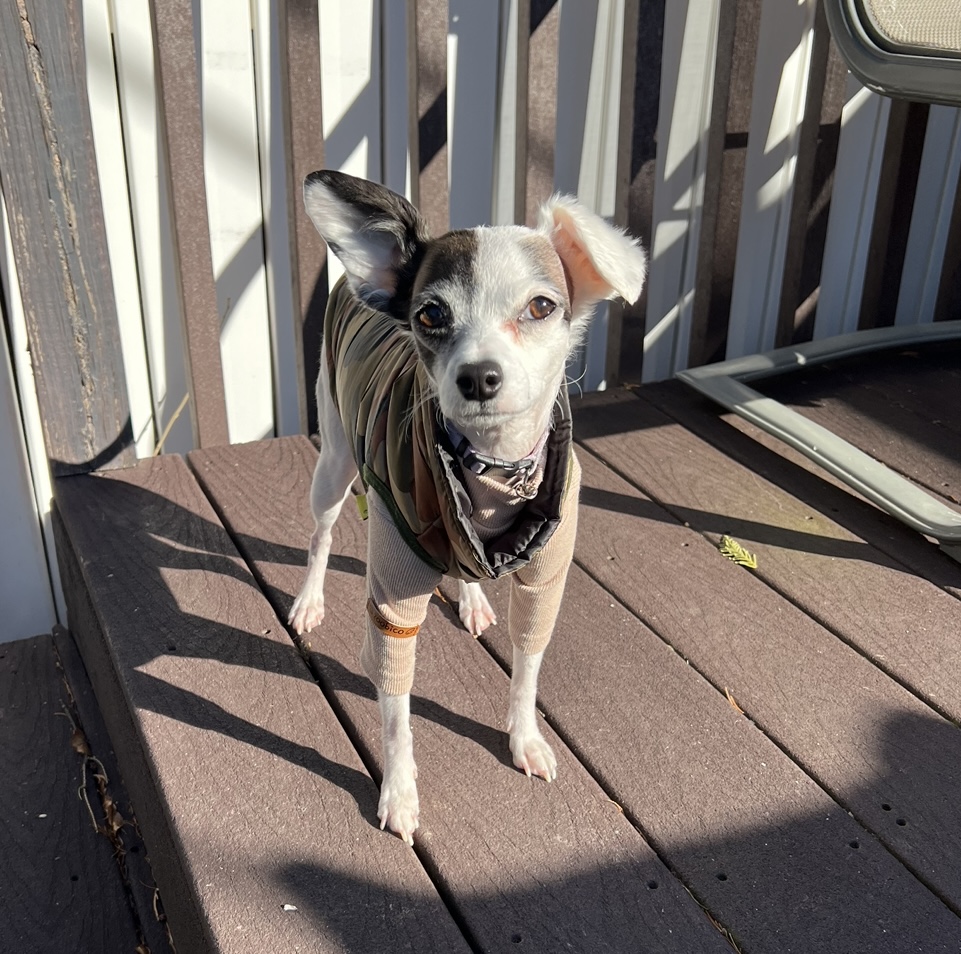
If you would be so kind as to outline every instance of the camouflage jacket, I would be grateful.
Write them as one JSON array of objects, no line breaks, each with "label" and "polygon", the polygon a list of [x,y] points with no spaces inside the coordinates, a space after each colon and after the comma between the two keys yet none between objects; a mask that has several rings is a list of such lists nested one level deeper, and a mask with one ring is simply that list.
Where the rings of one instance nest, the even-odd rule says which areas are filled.
[{"label": "camouflage jacket", "polygon": [[557,526],[570,481],[572,466],[570,409],[565,388],[561,388],[555,408],[541,484],[507,532],[482,544],[471,522],[472,504],[462,478],[460,462],[444,427],[424,369],[407,334],[394,319],[359,303],[342,279],[331,292],[324,323],[324,352],[330,377],[330,388],[365,487],[372,488],[385,503],[403,539],[424,562],[448,575],[471,581],[496,578],[521,568],[547,543]]}]

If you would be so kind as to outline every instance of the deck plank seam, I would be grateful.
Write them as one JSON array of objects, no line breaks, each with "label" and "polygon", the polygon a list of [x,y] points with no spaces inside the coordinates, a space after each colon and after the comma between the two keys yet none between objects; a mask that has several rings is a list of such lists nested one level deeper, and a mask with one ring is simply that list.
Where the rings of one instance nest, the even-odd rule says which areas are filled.
[{"label": "deck plank seam", "polygon": [[[811,619],[821,627],[928,708],[960,730],[961,724],[934,700],[927,697],[922,690],[915,688],[841,632],[832,624],[815,611],[804,606],[794,597],[781,588],[761,567],[753,568],[753,575],[779,597]],[[717,546],[709,531],[699,529],[683,519],[670,504],[660,499],[629,474],[623,471],[601,454],[578,442],[578,451],[590,454],[605,467],[645,495],[668,515],[680,526],[689,526],[713,548]],[[900,564],[905,572],[913,573],[910,567]],[[961,602],[961,596],[947,591],[953,597]],[[878,549],[866,541],[861,541],[867,546]]]},{"label": "deck plank seam", "polygon": [[[919,576],[961,603],[961,590],[954,590],[948,585],[933,579],[905,561],[895,542],[888,547],[884,538],[874,541],[865,540],[852,528],[835,516],[828,518],[857,537],[862,543],[891,560],[905,572]],[[670,408],[633,388],[629,391],[634,397],[660,413],[666,418],[693,434],[702,441],[743,467],[750,469],[750,463],[737,451],[718,447],[703,430],[681,416],[675,415]],[[840,491],[846,492],[865,506],[872,507],[883,515],[882,511],[850,488],[829,482],[831,486]],[[648,490],[642,487],[628,475],[609,465],[605,459],[604,464],[624,479],[651,496]],[[787,465],[795,463],[788,458],[781,456]],[[653,500],[663,507],[667,506],[652,496]],[[813,476],[822,476],[812,471],[806,471]],[[737,431],[747,437],[751,437],[742,431]],[[770,477],[765,477],[769,482],[773,482]],[[918,486],[924,486],[912,480]],[[724,419],[719,414],[719,421]],[[579,442],[579,446],[585,446]]]},{"label": "deck plank seam", "polygon": [[[261,591],[270,604],[288,637],[303,659],[314,682],[332,709],[371,778],[380,786],[381,775],[373,755],[364,743],[333,690],[325,685],[325,679],[302,639],[292,632],[283,619],[283,610],[256,564],[248,559],[246,553],[214,495],[207,486],[201,471],[188,460],[194,477]],[[701,898],[671,862],[663,848],[634,813],[622,806],[616,792],[585,761],[581,748],[557,724],[538,699],[538,711],[547,724],[558,736],[604,795],[622,808],[625,817],[671,874],[729,941],[734,935]],[[881,836],[852,812],[838,796],[747,712],[743,716],[794,765],[810,779],[908,872],[954,914],[961,916],[961,912],[951,904],[907,863]],[[665,645],[682,658],[699,677],[727,701],[725,689],[711,680],[696,664],[681,653],[658,629],[654,623],[628,607],[599,580],[575,554],[574,562],[583,572],[626,612],[641,622]],[[440,874],[427,852],[414,845],[414,852],[458,928],[473,951],[480,953],[482,949],[459,914]],[[590,454],[605,467],[647,495],[680,526],[684,524],[669,506],[654,496],[598,453],[578,442],[578,452]],[[500,669],[509,677],[509,668],[482,636],[478,641]],[[762,578],[763,583],[806,615],[813,616]],[[713,544],[706,532],[696,531],[713,548]],[[837,633],[825,626],[838,639]]]},{"label": "deck plank seam", "polygon": [[[884,460],[868,447],[848,439],[849,444],[857,449],[916,487],[932,496],[940,499],[953,508],[958,508],[957,499],[953,497],[943,489],[943,485],[937,485],[933,478],[927,481],[909,473],[906,468],[895,462]],[[822,423],[813,416],[804,413],[804,408],[798,408],[798,413],[813,423],[817,424]],[[863,390],[870,392],[870,388],[865,387]]]},{"label": "deck plank seam", "polygon": [[[104,827],[97,822],[91,808],[91,819],[98,835],[107,838],[111,845],[113,859],[122,888],[123,896],[137,932],[139,944],[146,946],[149,932],[145,929],[130,876],[130,872],[124,860],[127,849],[118,835],[110,836]],[[84,754],[74,746],[74,751],[86,761],[94,759],[106,776],[102,761],[94,749],[95,740],[84,725],[76,700],[76,693],[71,683],[57,642],[54,638],[51,643],[56,668],[67,698],[61,700],[75,733],[80,732],[89,754]],[[121,803],[110,790],[111,783],[109,777],[104,781],[105,789],[104,797],[112,798],[115,806]],[[165,918],[159,918],[171,946],[173,941]],[[123,820],[133,825],[133,830],[137,831],[135,817]],[[96,803],[98,807],[103,808],[100,798]],[[145,885],[146,890],[151,890],[151,885]]]},{"label": "deck plank seam", "polygon": [[[674,865],[663,847],[631,809],[625,806],[614,788],[596,771],[592,768],[581,747],[553,718],[550,709],[544,706],[539,696],[536,703],[538,714],[564,744],[604,795],[618,808],[628,822],[638,833],[669,872],[691,897],[737,954],[742,950],[735,941],[736,935],[710,908],[706,902],[700,898],[692,886]],[[510,668],[494,649],[483,634],[476,640],[498,667],[510,678]],[[599,586],[629,614],[640,619],[589,572],[575,557],[574,562],[594,582]],[[678,651],[655,633],[673,652]],[[692,663],[691,668],[703,677]]]},{"label": "deck plank seam", "polygon": [[[167,898],[166,907],[168,915],[176,908],[185,925],[198,926],[205,944],[212,950],[215,946],[208,923],[200,913],[201,907],[194,891],[178,837],[173,829],[168,808],[158,797],[162,789],[154,761],[146,755],[147,744],[134,713],[136,708],[119,673],[122,668],[111,643],[104,633],[102,615],[94,600],[86,572],[58,503],[53,512],[60,571],[67,585],[68,608],[79,653],[101,707],[113,708],[122,713],[121,723],[115,718],[111,720],[107,738],[117,754],[124,751],[130,773],[126,785],[130,804],[139,806],[142,820],[154,829],[151,835],[153,848],[173,870],[172,875],[177,884],[184,886],[183,897]],[[156,803],[155,807],[149,804],[152,797]]]},{"label": "deck plank seam", "polygon": [[[906,860],[899,853],[884,837],[865,822],[855,810],[851,809],[829,784],[823,782],[817,773],[808,767],[784,745],[753,716],[738,703],[744,718],[773,745],[789,761],[811,780],[844,812],[869,835],[921,884],[954,914],[961,918],[961,906],[953,904],[943,893],[935,887]],[[693,672],[730,703],[730,698],[724,688],[707,676],[694,661],[681,653],[656,627],[653,622],[630,608],[613,593],[580,561],[575,557],[574,562],[587,576],[604,589],[623,611],[633,616],[647,628],[666,646],[683,659]],[[662,860],[670,867],[653,840],[646,834],[642,824],[628,816],[632,825],[637,828]],[[574,745],[552,724],[553,728],[580,760],[581,756]],[[616,792],[608,789],[599,778],[598,783],[609,797],[615,800]],[[688,885],[671,869],[681,883]]]},{"label": "deck plank seam", "polygon": [[[382,780],[381,773],[371,753],[348,716],[332,688],[325,685],[325,678],[313,659],[309,647],[289,627],[281,606],[277,605],[267,582],[263,577],[255,561],[251,561],[226,517],[200,471],[188,457],[187,462],[191,472],[201,491],[210,504],[244,564],[251,573],[261,592],[273,610],[280,625],[303,660],[314,683],[332,710],[366,771],[379,790]],[[426,851],[414,842],[413,851],[455,925],[474,954],[484,954],[482,946],[457,908],[440,872]]]},{"label": "deck plank seam", "polygon": [[[954,904],[907,861],[899,853],[881,834],[863,820],[858,812],[847,805],[841,796],[798,756],[794,755],[764,724],[745,710],[743,717],[782,753],[785,757],[810,779],[843,811],[848,815],[922,885],[954,914],[961,918],[961,906]],[[632,609],[606,587],[600,579],[575,555],[574,562],[588,577],[604,590],[624,611],[638,620],[666,646],[682,658],[693,671],[720,695],[730,702],[725,688],[710,678],[693,660],[681,653],[659,629],[655,621]],[[943,714],[855,647],[851,648],[925,705],[957,728],[957,723]],[[846,645],[847,641],[805,609],[800,607],[766,580],[761,580],[784,599],[803,612]],[[607,468],[632,484],[638,486],[600,455],[579,444],[578,451],[591,454]],[[670,867],[657,845],[646,833],[642,825],[630,816],[629,821],[636,827],[662,860]],[[553,728],[581,761],[582,757],[575,745],[552,724]],[[597,778],[603,790],[615,801],[616,792],[612,792]],[[676,520],[676,515],[655,498],[650,497]],[[710,544],[710,540],[704,532],[696,531]],[[671,869],[683,885],[687,884]]]}]

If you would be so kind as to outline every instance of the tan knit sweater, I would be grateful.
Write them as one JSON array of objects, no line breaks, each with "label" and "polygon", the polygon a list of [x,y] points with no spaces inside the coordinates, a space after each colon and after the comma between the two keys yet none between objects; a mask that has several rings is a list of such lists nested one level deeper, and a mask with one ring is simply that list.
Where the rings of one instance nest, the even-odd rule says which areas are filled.
[{"label": "tan knit sweater", "polygon": [[[572,448],[571,476],[560,524],[548,542],[527,565],[512,574],[508,626],[513,645],[528,655],[543,651],[550,640],[562,598],[568,569],[572,558],[577,521],[577,507],[581,470]],[[443,575],[417,557],[399,533],[385,505],[372,489],[369,498],[369,527],[367,581],[369,600],[386,621],[403,629],[419,627],[425,619],[428,603]],[[389,696],[411,692],[417,635],[399,637],[385,634],[367,612],[366,635],[361,654],[362,667],[378,689]],[[526,501],[512,491],[501,477],[480,476],[464,471],[464,481],[473,505],[472,522],[482,543],[506,531]],[[543,465],[543,456],[533,483],[539,482]]]}]

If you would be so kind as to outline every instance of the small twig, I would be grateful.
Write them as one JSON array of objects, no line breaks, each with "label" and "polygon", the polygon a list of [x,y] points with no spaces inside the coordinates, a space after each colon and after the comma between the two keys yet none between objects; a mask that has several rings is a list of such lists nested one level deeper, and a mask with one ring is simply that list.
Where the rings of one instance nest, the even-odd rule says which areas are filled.
[{"label": "small twig", "polygon": [[81,783],[78,789],[78,796],[85,804],[95,832],[99,834],[106,834],[105,830],[97,821],[87,793],[87,770],[88,762],[95,762],[99,768],[102,776],[106,779],[106,772],[100,760],[90,754],[84,758]]},{"label": "small twig", "polygon": [[741,715],[745,715],[744,711],[736,701],[734,697],[729,690],[725,686],[725,694],[728,701],[731,706]]},{"label": "small twig", "polygon": [[176,410],[167,423],[159,439],[154,451],[154,456],[160,455],[164,444],[173,426],[187,404],[190,396],[188,392],[184,397]]}]

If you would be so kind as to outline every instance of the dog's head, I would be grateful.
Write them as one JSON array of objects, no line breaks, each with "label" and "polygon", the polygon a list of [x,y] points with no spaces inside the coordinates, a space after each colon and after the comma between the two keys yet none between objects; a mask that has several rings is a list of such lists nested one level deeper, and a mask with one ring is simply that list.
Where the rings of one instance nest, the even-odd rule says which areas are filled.
[{"label": "dog's head", "polygon": [[554,196],[541,207],[537,229],[508,226],[456,230],[432,240],[422,219],[411,204],[385,187],[330,170],[310,174],[305,183],[305,208],[324,239],[343,264],[351,291],[371,306],[390,315],[409,330],[432,383],[443,415],[465,434],[480,439],[525,420],[544,428],[569,355],[581,342],[595,303],[619,296],[633,303],[640,295],[647,263],[639,243],[567,196]]}]

